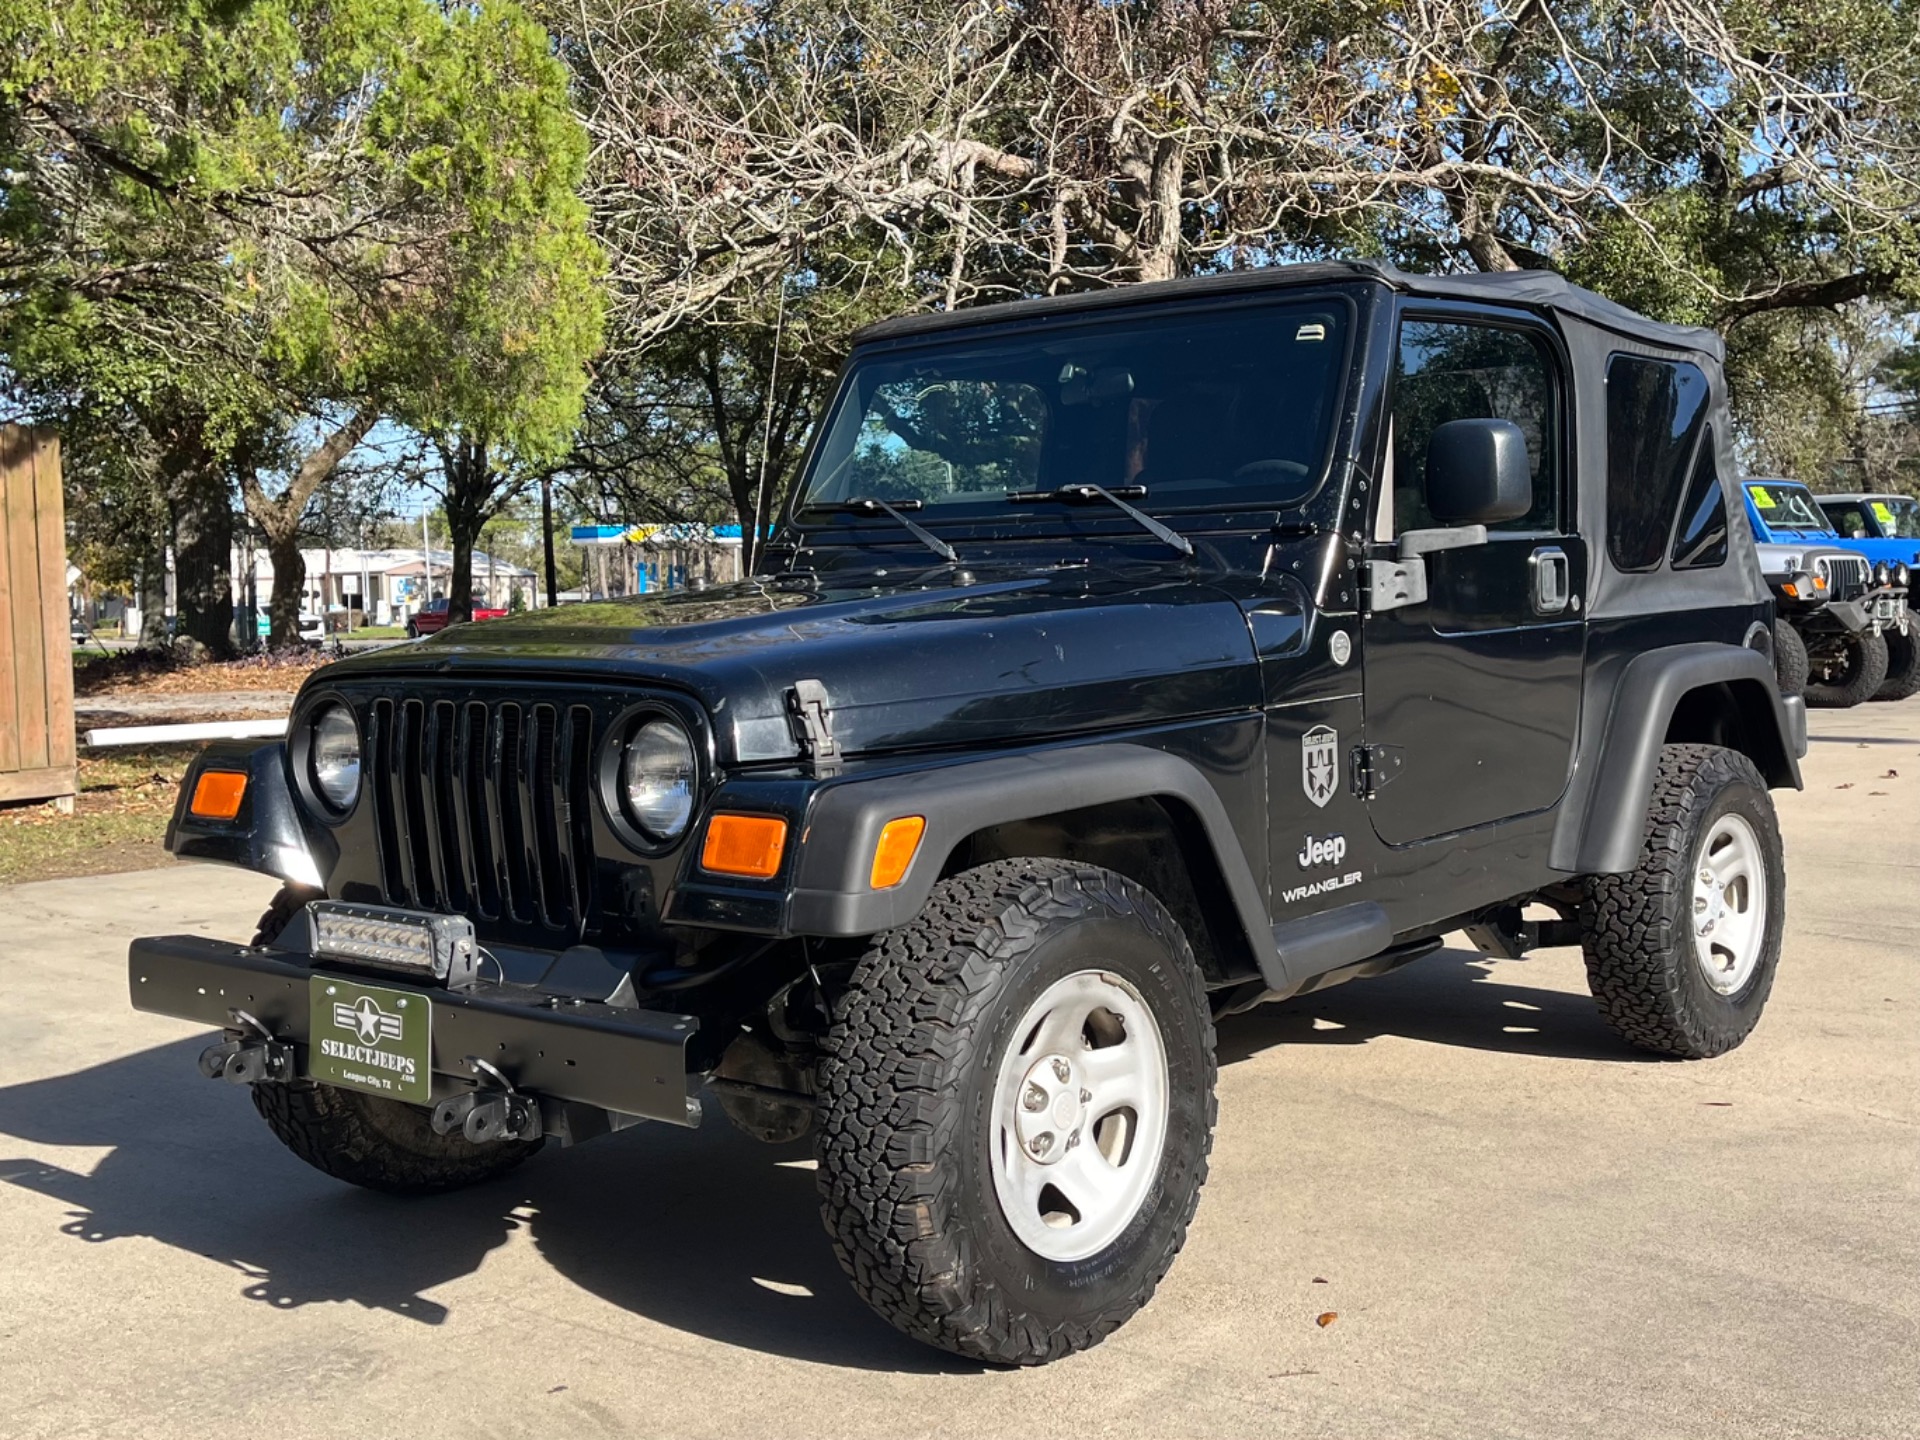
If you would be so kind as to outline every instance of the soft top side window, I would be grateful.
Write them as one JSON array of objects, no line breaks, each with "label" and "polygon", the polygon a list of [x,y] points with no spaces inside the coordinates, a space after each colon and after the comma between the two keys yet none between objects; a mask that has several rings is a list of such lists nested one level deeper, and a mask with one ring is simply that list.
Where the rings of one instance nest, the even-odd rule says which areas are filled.
[{"label": "soft top side window", "polygon": [[1607,365],[1607,549],[1614,566],[1624,572],[1656,569],[1665,557],[1685,488],[1707,431],[1710,388],[1705,372],[1692,363],[1616,353]]},{"label": "soft top side window", "polygon": [[1726,502],[1718,471],[1714,430],[1709,424],[1705,432],[1694,470],[1681,510],[1671,551],[1672,566],[1677,570],[1712,568],[1724,564],[1728,554],[1728,526]]}]

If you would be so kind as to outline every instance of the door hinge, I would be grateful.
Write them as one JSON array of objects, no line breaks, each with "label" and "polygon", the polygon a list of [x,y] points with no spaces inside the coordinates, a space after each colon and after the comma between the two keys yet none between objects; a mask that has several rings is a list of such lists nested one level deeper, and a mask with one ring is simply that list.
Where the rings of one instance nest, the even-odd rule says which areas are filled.
[{"label": "door hinge", "polygon": [[841,753],[832,731],[832,710],[824,685],[815,678],[795,681],[786,696],[789,715],[805,761],[812,775],[819,777],[837,774],[841,767]]},{"label": "door hinge", "polygon": [[1379,560],[1364,562],[1361,568],[1361,582],[1369,613],[1380,613],[1425,603],[1428,599],[1428,575],[1424,558],[1414,557],[1403,561]]},{"label": "door hinge", "polygon": [[1364,745],[1355,747],[1350,753],[1350,782],[1353,792],[1362,799],[1369,799],[1399,774],[1404,765],[1404,752],[1401,747],[1384,745]]}]

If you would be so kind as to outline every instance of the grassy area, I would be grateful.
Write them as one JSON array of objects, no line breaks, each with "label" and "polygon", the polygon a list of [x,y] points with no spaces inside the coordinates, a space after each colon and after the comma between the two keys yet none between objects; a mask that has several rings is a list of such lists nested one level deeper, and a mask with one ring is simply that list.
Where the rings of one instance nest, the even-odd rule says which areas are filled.
[{"label": "grassy area", "polygon": [[405,637],[406,632],[404,626],[390,625],[385,626],[374,625],[348,630],[343,636],[348,640],[383,639],[397,639]]},{"label": "grassy area", "polygon": [[172,863],[161,846],[180,780],[199,745],[180,745],[114,750],[94,754],[83,751],[80,761],[80,792],[69,815],[51,804],[0,809],[0,884],[122,871]]}]

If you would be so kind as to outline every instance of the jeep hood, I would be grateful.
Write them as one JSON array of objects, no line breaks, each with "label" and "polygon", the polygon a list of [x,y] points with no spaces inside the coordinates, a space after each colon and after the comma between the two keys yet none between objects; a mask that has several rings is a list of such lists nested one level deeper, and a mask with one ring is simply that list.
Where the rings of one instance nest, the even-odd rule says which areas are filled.
[{"label": "jeep hood", "polygon": [[798,754],[785,694],[800,679],[820,680],[828,693],[836,739],[848,754],[1116,729],[1257,708],[1261,697],[1249,629],[1234,598],[1177,564],[1131,564],[977,567],[962,572],[872,569],[826,576],[816,586],[763,578],[720,587],[571,605],[451,628],[427,639],[349,658],[323,671],[332,684],[363,677],[524,681],[529,688],[561,681],[670,686],[698,697],[712,716],[724,760],[742,763],[789,760]]}]

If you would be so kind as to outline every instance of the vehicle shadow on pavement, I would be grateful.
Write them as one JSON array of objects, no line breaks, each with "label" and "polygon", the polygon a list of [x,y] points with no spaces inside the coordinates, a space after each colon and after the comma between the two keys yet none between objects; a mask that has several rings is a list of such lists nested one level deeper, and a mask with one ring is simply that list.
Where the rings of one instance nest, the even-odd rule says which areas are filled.
[{"label": "vehicle shadow on pavement", "polygon": [[[975,1372],[983,1368],[916,1344],[895,1332],[858,1301],[834,1258],[818,1216],[809,1142],[773,1148],[739,1135],[715,1112],[698,1132],[650,1124],[568,1151],[552,1147],[500,1181],[452,1195],[408,1201],[354,1189],[311,1170],[278,1145],[239,1090],[201,1079],[193,1063],[205,1041],[191,1038],[68,1075],[0,1088],[0,1182],[49,1196],[69,1207],[59,1232],[90,1244],[143,1236],[231,1267],[241,1278],[244,1298],[287,1310],[322,1302],[354,1303],[432,1324],[496,1318],[481,1301],[463,1318],[426,1293],[478,1270],[487,1254],[523,1230],[557,1272],[608,1303],[655,1322],[726,1343],[811,1361],[878,1371]],[[112,1147],[89,1174],[9,1153],[8,1137],[45,1145]]]},{"label": "vehicle shadow on pavement", "polygon": [[1476,951],[1446,948],[1394,972],[1263,1007],[1219,1022],[1217,1055],[1221,1064],[1236,1063],[1279,1045],[1302,1043],[1352,1045],[1389,1035],[1454,1047],[1565,1059],[1651,1063],[1655,1058],[1629,1047],[1609,1030],[1589,995],[1511,984],[1516,967],[1506,964],[1497,983],[1490,973],[1495,964]]}]

